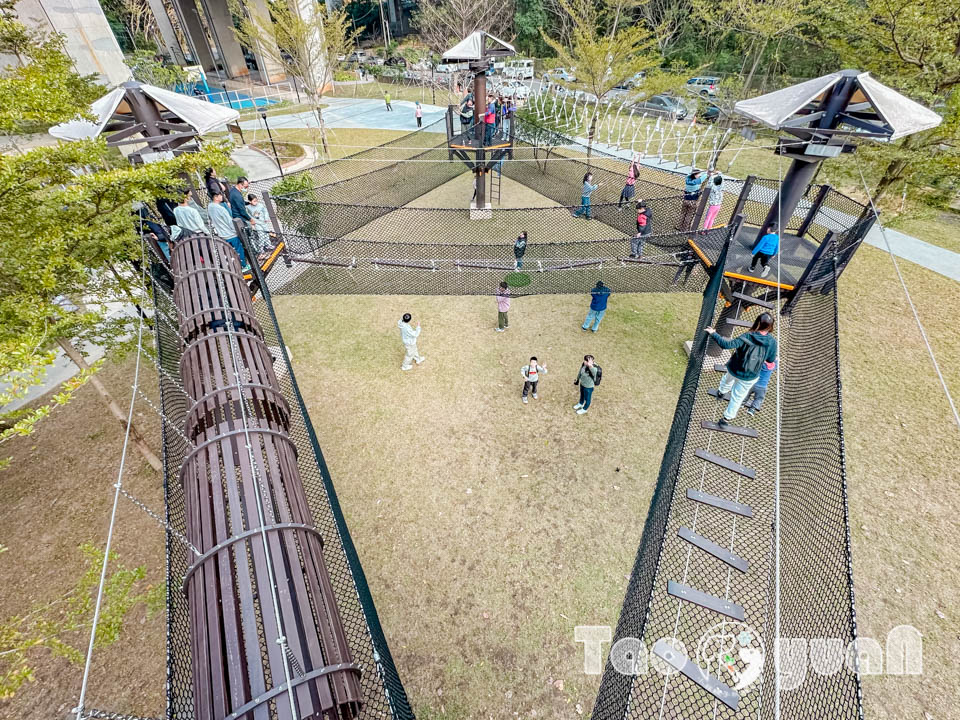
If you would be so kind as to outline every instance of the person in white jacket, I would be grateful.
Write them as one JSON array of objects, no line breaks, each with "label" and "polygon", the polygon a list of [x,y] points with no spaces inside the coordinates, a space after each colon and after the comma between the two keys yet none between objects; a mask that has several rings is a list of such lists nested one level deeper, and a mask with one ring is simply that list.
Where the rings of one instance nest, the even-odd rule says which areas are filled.
[{"label": "person in white jacket", "polygon": [[411,324],[412,317],[410,313],[406,313],[398,323],[398,327],[401,335],[401,339],[405,349],[405,355],[401,369],[406,371],[412,369],[412,361],[419,365],[426,359],[418,352],[417,341],[422,329],[418,321],[415,328]]},{"label": "person in white jacket", "polygon": [[538,399],[538,384],[542,374],[547,372],[546,366],[538,364],[536,356],[530,358],[529,364],[524,366],[521,371],[524,379],[524,383],[522,393],[522,403],[528,403],[528,392],[532,390],[532,395],[534,399]]}]

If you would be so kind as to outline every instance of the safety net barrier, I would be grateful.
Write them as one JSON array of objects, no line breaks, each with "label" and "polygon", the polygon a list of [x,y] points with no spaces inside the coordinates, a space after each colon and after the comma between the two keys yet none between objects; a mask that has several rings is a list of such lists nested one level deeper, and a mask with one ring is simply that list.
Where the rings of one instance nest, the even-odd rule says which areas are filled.
[{"label": "safety net barrier", "polygon": [[[597,720],[691,717],[742,718],[861,718],[862,710],[856,658],[847,651],[856,638],[842,426],[836,284],[838,251],[859,231],[831,237],[808,277],[817,279],[781,301],[751,297],[758,288],[748,282],[723,286],[718,302],[708,286],[677,408],[593,716]],[[716,425],[725,405],[715,390],[730,353],[706,338],[703,327],[713,324],[725,336],[742,332],[763,311],[772,312],[777,322],[779,387],[774,376],[760,412],[751,416],[742,409],[731,429]],[[780,694],[776,697],[776,637],[788,639],[781,654]],[[777,475],[777,390],[781,412],[779,470]],[[779,481],[779,543],[775,514]]]},{"label": "safety net barrier", "polygon": [[[383,633],[374,603],[294,375],[267,297],[257,299],[255,309],[276,381],[289,410],[287,435],[295,447],[295,461],[313,525],[323,543],[322,554],[340,621],[340,630],[353,657],[351,665],[359,670],[359,699],[363,717],[407,719],[414,717]],[[167,719],[197,718],[193,687],[190,621],[191,610],[184,588],[184,578],[197,559],[195,554],[182,540],[187,535],[187,506],[180,469],[196,448],[181,429],[196,400],[180,380],[181,358],[186,347],[177,329],[183,319],[171,297],[172,279],[168,268],[154,262],[153,281],[158,369],[161,393],[164,485],[167,531]],[[283,717],[286,695],[253,698],[256,708],[235,717]],[[309,672],[297,657],[290,660],[293,685],[315,680],[326,669]],[[261,646],[257,652],[265,654],[275,651],[268,644],[264,618],[258,615],[256,620]],[[341,705],[338,717],[352,717],[353,708]],[[263,681],[281,687],[281,680],[267,673]]]},{"label": "safety net barrier", "polygon": [[[756,438],[705,427],[717,417],[719,405],[707,392],[726,356],[709,347],[702,331],[709,323],[734,334],[772,301],[751,283],[724,284],[721,259],[737,224],[708,231],[675,231],[688,212],[659,169],[638,187],[655,203],[653,232],[636,258],[629,240],[635,231],[635,214],[616,203],[626,171],[625,159],[595,155],[588,160],[597,180],[608,175],[591,210],[600,221],[569,217],[570,207],[497,210],[484,222],[470,222],[468,211],[410,207],[409,193],[427,193],[447,182],[445,172],[464,172],[464,165],[417,155],[449,152],[445,146],[426,148],[409,139],[410,163],[371,156],[394,176],[378,202],[362,192],[364,184],[326,175],[301,194],[276,199],[285,253],[267,275],[254,271],[263,296],[255,306],[267,343],[283,361],[276,374],[294,412],[290,430],[300,451],[301,475],[320,528],[339,532],[339,553],[327,558],[349,640],[358,637],[360,662],[374,661],[379,673],[364,672],[362,691],[401,718],[409,709],[291,368],[270,299],[273,294],[492,294],[499,280],[506,280],[515,294],[587,292],[599,278],[617,292],[685,291],[705,294],[693,347],[615,639],[634,638],[675,673],[624,673],[609,662],[594,710],[594,718],[700,717],[773,717],[772,646],[776,626],[812,637],[835,637],[842,645],[855,637],[843,463],[836,327],[836,276],[861,242],[869,219],[856,202],[818,187],[790,226],[812,225],[811,235],[823,244],[796,291],[782,298],[791,304],[779,319],[782,422],[780,555],[776,555],[772,528],[776,465],[776,386],[771,384],[764,412],[751,421]],[[567,146],[541,168],[542,149],[518,146],[499,169],[549,198],[579,198],[584,158]],[[844,664],[835,675],[818,675],[793,690],[792,705],[781,696],[782,717],[857,717],[860,711],[857,673]],[[749,626],[746,643],[730,648],[732,670],[713,661],[712,680],[699,682],[688,660],[696,661],[700,638],[716,627],[723,643],[736,622]],[[741,211],[761,223],[760,201],[742,193],[726,193],[722,217]],[[767,645],[756,683],[736,691],[732,672],[744,676],[751,653]],[[530,243],[519,268],[511,248],[518,230],[544,235]],[[708,272],[689,249],[692,238],[716,260]],[[808,583],[821,583],[824,605],[807,602]],[[655,642],[664,636],[683,639],[686,654]],[[777,598],[773,567],[779,558],[781,595]],[[182,513],[167,483],[173,518]],[[182,658],[179,677],[172,694],[184,693]],[[830,528],[813,523],[821,511]],[[368,687],[371,675],[381,679],[378,687]],[[414,188],[395,192],[397,182]],[[639,663],[637,644],[631,661]]]}]

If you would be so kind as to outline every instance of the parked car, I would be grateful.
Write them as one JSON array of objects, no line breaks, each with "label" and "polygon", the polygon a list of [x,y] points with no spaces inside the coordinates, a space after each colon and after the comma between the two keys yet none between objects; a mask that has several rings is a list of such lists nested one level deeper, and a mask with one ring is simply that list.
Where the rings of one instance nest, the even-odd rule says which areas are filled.
[{"label": "parked car", "polygon": [[560,67],[559,68],[555,68],[544,74],[543,80],[549,82],[555,82],[559,81],[570,82],[575,82],[576,78],[574,72],[576,68],[572,68],[568,71],[566,68]]},{"label": "parked car", "polygon": [[518,80],[506,80],[493,86],[493,91],[497,94],[507,97],[524,100],[529,97],[530,91],[529,87]]},{"label": "parked car", "polygon": [[503,73],[505,77],[520,80],[534,79],[534,61],[530,59],[519,59],[507,62]]},{"label": "parked car", "polygon": [[677,99],[667,95],[660,94],[653,96],[634,105],[633,109],[638,112],[661,117],[674,118],[680,120],[684,119],[687,114],[687,109],[685,105]]},{"label": "parked car", "polygon": [[371,55],[362,50],[355,50],[347,58],[347,62],[350,63],[364,64],[370,62]]},{"label": "parked car", "polygon": [[702,105],[697,114],[697,117],[702,120],[708,122],[714,122],[719,119],[721,114],[720,109],[717,105],[710,104]]},{"label": "parked car", "polygon": [[397,56],[391,56],[384,61],[385,66],[400,67],[406,67],[407,64],[405,59],[401,57]]},{"label": "parked car", "polygon": [[620,90],[632,90],[642,83],[646,76],[646,72],[640,71],[616,86],[615,89]]},{"label": "parked car", "polygon": [[716,93],[716,87],[720,79],[717,77],[704,76],[706,77],[697,77],[691,78],[687,81],[686,86],[687,90],[695,94],[703,96],[714,96]]}]

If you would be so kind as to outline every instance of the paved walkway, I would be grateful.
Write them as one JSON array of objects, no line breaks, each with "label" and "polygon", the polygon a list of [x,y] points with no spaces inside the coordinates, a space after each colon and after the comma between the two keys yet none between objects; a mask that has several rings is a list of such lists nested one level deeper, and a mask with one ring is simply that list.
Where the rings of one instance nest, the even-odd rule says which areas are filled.
[{"label": "paved walkway", "polygon": [[[414,110],[415,102],[392,100],[393,112],[387,112],[383,99],[353,98],[329,98],[322,111],[324,122],[328,128],[349,128],[409,131],[417,128]],[[311,110],[299,113],[274,116],[267,118],[271,129],[289,129],[318,127],[317,118]],[[423,125],[427,126],[442,119],[447,109],[434,105],[422,104],[423,114]],[[239,123],[243,130],[254,130],[266,132],[260,117]]]}]

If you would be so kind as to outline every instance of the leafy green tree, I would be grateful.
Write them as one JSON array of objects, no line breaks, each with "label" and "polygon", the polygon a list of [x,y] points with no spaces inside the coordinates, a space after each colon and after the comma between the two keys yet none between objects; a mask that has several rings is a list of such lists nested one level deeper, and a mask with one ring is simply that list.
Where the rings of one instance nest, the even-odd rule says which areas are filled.
[{"label": "leafy green tree", "polygon": [[178,65],[164,62],[162,57],[151,51],[142,50],[127,58],[127,63],[135,79],[144,83],[169,90],[173,90],[178,85],[185,84],[188,79],[188,73]]},{"label": "leafy green tree", "polygon": [[515,44],[518,50],[532,57],[543,57],[552,53],[550,46],[545,42],[541,33],[541,29],[549,27],[550,19],[544,0],[517,0],[513,19],[515,35]]},{"label": "leafy green tree", "polygon": [[639,23],[621,23],[618,16],[612,17],[609,29],[601,25],[598,8],[589,0],[559,0],[573,24],[572,40],[570,48],[544,33],[544,41],[555,51],[560,65],[576,68],[576,81],[567,84],[572,88],[589,94],[593,103],[588,124],[588,155],[591,151],[599,117],[603,109],[603,103],[609,99],[613,91],[638,75],[659,66],[662,59],[656,49],[655,39],[646,27]]},{"label": "leafy green tree", "polygon": [[[875,199],[908,185],[955,183],[960,180],[960,15],[952,5],[932,0],[865,0],[861,3],[850,0],[832,0],[823,6],[822,20],[818,25],[823,44],[838,55],[846,65],[868,71],[874,76],[943,115],[944,122],[936,129],[912,135],[893,143],[862,142],[858,153],[868,175],[877,178],[873,192]],[[858,183],[860,173],[852,172]]]},{"label": "leafy green tree", "polygon": [[[89,633],[104,557],[103,551],[84,543],[79,549],[83,557],[85,569],[72,589],[51,602],[35,606],[27,613],[8,618],[0,623],[0,701],[12,697],[25,683],[37,680],[34,658],[37,652],[46,651],[78,664],[83,664],[86,638]],[[110,567],[114,568],[107,576],[94,648],[107,647],[119,639],[125,617],[135,608],[142,605],[150,615],[163,610],[166,586],[145,584],[146,571],[143,566],[129,568],[119,563],[117,553],[110,552]]]},{"label": "leafy green tree", "polygon": [[230,7],[236,19],[234,33],[241,44],[247,47],[257,47],[266,58],[285,69],[288,74],[299,79],[317,118],[319,134],[324,154],[329,158],[328,138],[321,107],[324,95],[333,85],[335,74],[355,45],[360,30],[354,28],[349,14],[343,8],[326,14],[322,5],[313,6],[307,11],[301,11],[300,5],[282,0],[266,0],[267,14],[263,14],[238,0],[231,0]]},{"label": "leafy green tree", "polygon": [[[31,387],[41,383],[58,347],[77,365],[81,373],[41,405],[0,413],[0,444],[16,436],[29,435],[39,421],[67,403],[75,390],[89,379],[117,421],[126,425],[126,416],[87,363],[81,348],[89,341],[115,355],[130,345],[132,317],[107,313],[108,304],[119,300],[133,303],[129,262],[140,258],[140,242],[131,212],[135,202],[150,202],[182,184],[182,175],[226,162],[226,152],[218,147],[150,165],[110,167],[115,156],[101,139],[39,148],[20,153],[0,155],[0,377],[5,384],[0,392],[0,408],[23,397]],[[22,56],[37,60],[0,72],[0,131],[16,132],[25,120],[43,127],[84,115],[89,100],[104,93],[88,79],[76,75],[55,40],[34,37],[21,45]],[[134,425],[131,437],[143,456],[158,471],[161,463]],[[23,33],[22,25],[8,15],[3,17],[0,32]]]}]

